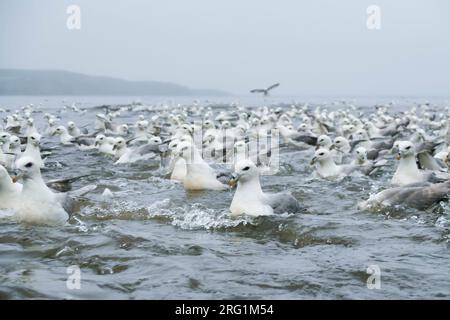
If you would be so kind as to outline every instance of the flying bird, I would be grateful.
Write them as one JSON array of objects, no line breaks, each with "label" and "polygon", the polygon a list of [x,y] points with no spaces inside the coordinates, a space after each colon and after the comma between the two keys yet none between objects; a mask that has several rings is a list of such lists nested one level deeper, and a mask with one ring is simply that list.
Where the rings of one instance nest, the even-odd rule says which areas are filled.
[{"label": "flying bird", "polygon": [[280,84],[281,83],[277,83],[275,84],[274,84],[265,89],[254,89],[249,92],[254,93],[263,93],[265,97],[269,95],[269,91],[279,86]]}]

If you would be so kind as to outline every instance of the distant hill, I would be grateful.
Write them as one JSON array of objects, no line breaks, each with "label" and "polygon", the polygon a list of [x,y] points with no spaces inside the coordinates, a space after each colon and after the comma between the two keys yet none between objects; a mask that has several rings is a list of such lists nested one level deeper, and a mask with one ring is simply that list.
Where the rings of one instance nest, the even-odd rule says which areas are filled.
[{"label": "distant hill", "polygon": [[116,78],[99,76],[91,76],[73,72],[50,70],[32,70],[10,69],[0,69],[0,95],[115,95],[134,96],[138,95],[178,96],[217,96],[230,95],[224,91],[209,89],[192,89],[188,87],[172,83],[153,81],[130,81]]}]

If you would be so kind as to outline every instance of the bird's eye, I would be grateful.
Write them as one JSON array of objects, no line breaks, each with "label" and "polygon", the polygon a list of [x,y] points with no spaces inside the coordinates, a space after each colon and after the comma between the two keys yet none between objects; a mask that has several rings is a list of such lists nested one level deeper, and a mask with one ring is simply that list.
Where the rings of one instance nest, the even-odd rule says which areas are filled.
[{"label": "bird's eye", "polygon": [[33,140],[35,140],[35,138],[33,137],[30,138]]},{"label": "bird's eye", "polygon": [[25,167],[28,168],[32,167],[33,163],[30,162],[26,164]]},{"label": "bird's eye", "polygon": [[320,156],[323,156],[325,154],[323,153],[319,153]]},{"label": "bird's eye", "polygon": [[174,148],[177,147],[177,144],[174,144],[173,146]]},{"label": "bird's eye", "polygon": [[251,168],[248,166],[244,168],[243,167],[242,171],[247,171]]},{"label": "bird's eye", "polygon": [[406,147],[406,151],[407,150],[411,149],[411,146],[407,146],[409,147]]}]

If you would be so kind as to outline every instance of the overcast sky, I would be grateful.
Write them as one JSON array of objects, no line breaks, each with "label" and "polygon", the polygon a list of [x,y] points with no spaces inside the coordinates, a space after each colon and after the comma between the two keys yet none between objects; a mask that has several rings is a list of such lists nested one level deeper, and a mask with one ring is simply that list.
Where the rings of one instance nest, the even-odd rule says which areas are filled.
[{"label": "overcast sky", "polygon": [[[370,95],[450,96],[450,0],[347,0],[343,1],[329,0],[139,0],[116,1],[108,0],[0,0],[0,68],[60,69],[95,75],[105,75],[134,80],[153,80],[174,82],[197,88],[216,88],[244,94],[251,88],[267,86],[274,82],[281,82],[276,94],[294,94],[308,96],[347,95]],[[66,26],[66,7],[75,3],[81,7],[81,30],[68,30]],[[375,4],[381,8],[381,30],[368,30],[366,26],[367,6]]]}]

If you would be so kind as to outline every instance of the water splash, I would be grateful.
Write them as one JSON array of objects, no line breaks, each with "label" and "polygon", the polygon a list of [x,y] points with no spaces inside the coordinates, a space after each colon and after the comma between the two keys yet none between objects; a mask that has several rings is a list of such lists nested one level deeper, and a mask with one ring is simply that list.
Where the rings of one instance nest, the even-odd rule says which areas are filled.
[{"label": "water splash", "polygon": [[159,218],[163,217],[169,219],[172,225],[185,230],[194,230],[203,229],[207,230],[229,228],[233,228],[242,225],[252,224],[254,221],[249,217],[244,216],[236,218],[231,218],[227,211],[218,211],[210,208],[206,208],[204,205],[197,203],[187,205],[182,207],[170,208],[170,199],[164,199],[163,201],[156,202],[147,208],[149,216],[152,218]]}]

